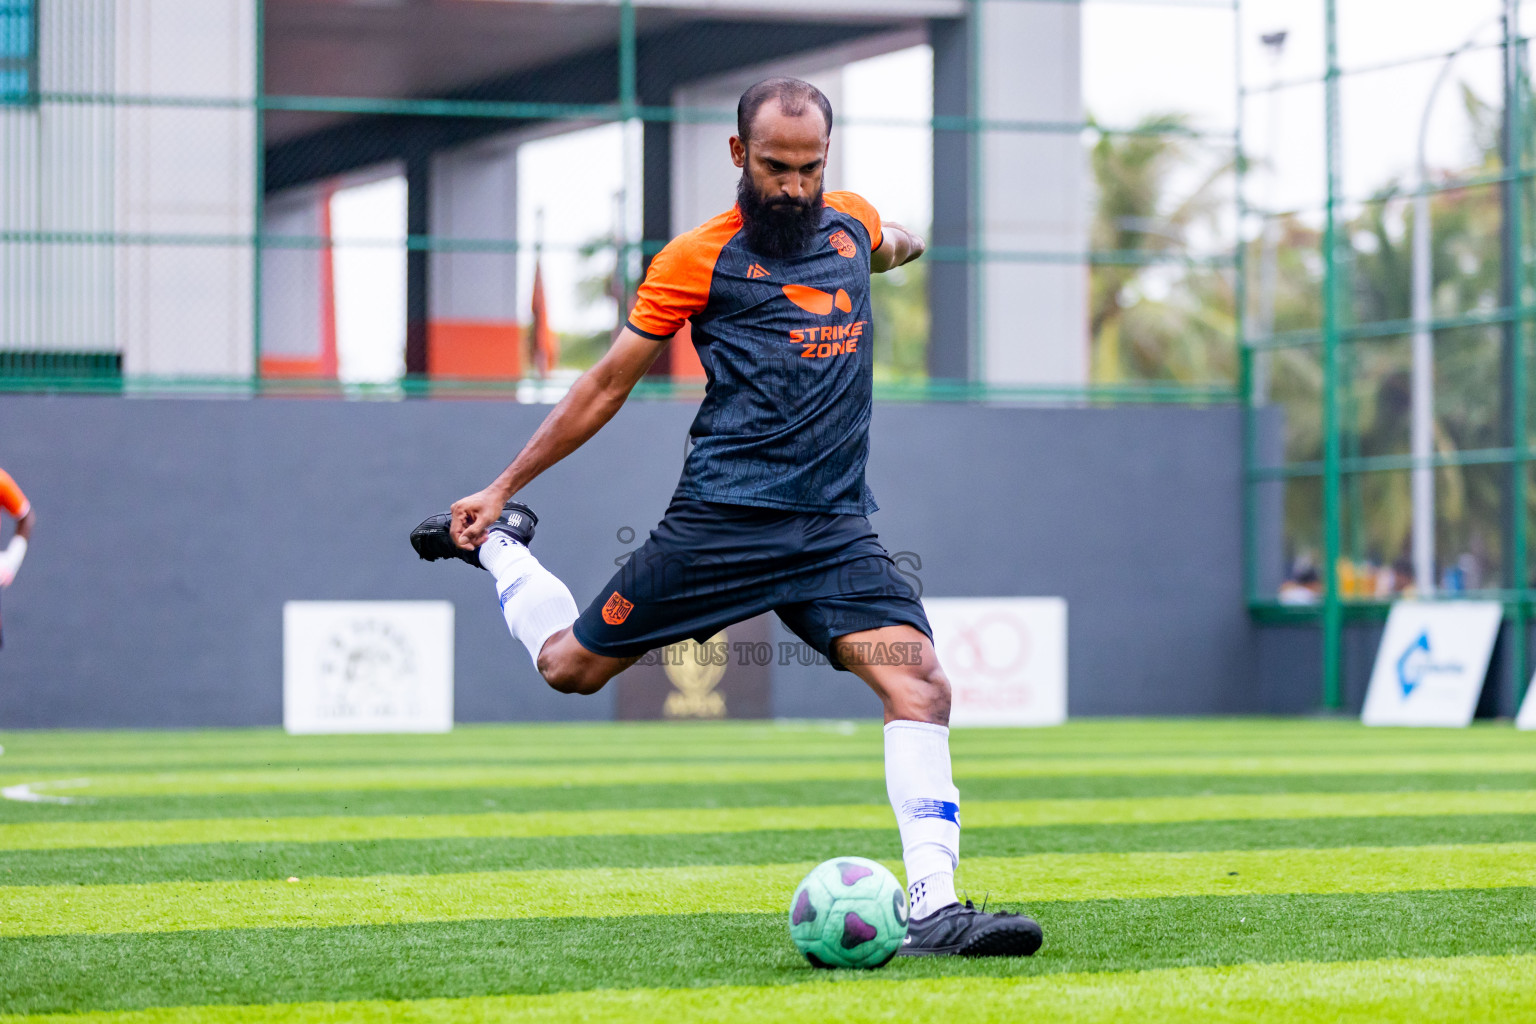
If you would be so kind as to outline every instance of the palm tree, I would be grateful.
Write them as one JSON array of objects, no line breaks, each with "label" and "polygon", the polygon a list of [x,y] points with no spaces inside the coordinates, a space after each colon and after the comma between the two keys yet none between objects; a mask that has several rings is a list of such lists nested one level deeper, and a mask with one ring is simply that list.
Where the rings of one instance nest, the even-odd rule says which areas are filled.
[{"label": "palm tree", "polygon": [[[1090,153],[1097,198],[1090,239],[1092,250],[1102,254],[1090,274],[1090,335],[1092,339],[1092,378],[1101,384],[1132,380],[1169,380],[1192,383],[1234,380],[1236,372],[1234,294],[1230,275],[1208,267],[1180,262],[1191,228],[1214,227],[1220,203],[1217,186],[1233,170],[1230,161],[1219,164],[1187,195],[1176,199],[1169,195],[1175,176],[1195,158],[1186,116],[1168,113],[1145,119],[1132,134],[1102,134]],[[1147,261],[1145,257],[1168,257],[1167,261]]]}]

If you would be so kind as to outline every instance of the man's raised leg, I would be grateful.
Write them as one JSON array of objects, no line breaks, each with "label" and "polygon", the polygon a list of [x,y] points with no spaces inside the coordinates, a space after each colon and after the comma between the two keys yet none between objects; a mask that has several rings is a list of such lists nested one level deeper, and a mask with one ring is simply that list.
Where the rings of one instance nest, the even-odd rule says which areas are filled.
[{"label": "man's raised leg", "polygon": [[538,519],[526,505],[508,501],[501,517],[489,527],[484,542],[475,550],[460,548],[451,541],[448,515],[431,516],[412,532],[411,542],[421,558],[431,561],[453,557],[491,572],[505,621],[512,635],[525,646],[539,671],[551,687],[565,693],[593,694],[635,660],[601,656],[585,650],[569,629],[579,612],[567,586],[541,564],[528,547]]}]

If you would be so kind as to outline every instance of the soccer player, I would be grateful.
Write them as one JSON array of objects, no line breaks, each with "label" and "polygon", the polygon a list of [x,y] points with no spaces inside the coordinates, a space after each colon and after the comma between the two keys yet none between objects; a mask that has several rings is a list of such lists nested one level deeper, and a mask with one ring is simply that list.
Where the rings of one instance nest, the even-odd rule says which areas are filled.
[{"label": "soccer player", "polygon": [[[867,516],[877,508],[865,483],[872,391],[870,276],[921,257],[925,242],[850,192],[822,192],[833,114],[826,96],[803,80],[776,78],[753,85],[741,98],[730,153],[741,173],[737,206],[670,242],[653,260],[627,323],[604,358],[577,380],[512,462],[489,486],[419,525],[410,539],[425,560],[454,557],[492,572],[508,629],[526,646],[544,680],[561,693],[592,694],[645,653],[686,638],[706,639],[725,626],[771,610],[804,641],[869,685],[884,703],[886,778],[903,845],[912,916],[904,954],[1029,955],[1042,943],[1038,923],[1020,914],[986,913],[955,897],[960,820],[948,746],[949,684],[937,661],[923,608],[870,527]],[[707,373],[707,384],[681,480],[664,519],[580,615],[570,592],[528,549],[538,518],[526,505],[509,500],[543,471],[573,452],[611,419],[640,378],[686,321]]]},{"label": "soccer player", "polygon": [[0,508],[16,520],[15,533],[5,549],[0,552],[0,588],[8,587],[13,581],[24,559],[35,518],[30,502],[9,474],[0,468]]}]

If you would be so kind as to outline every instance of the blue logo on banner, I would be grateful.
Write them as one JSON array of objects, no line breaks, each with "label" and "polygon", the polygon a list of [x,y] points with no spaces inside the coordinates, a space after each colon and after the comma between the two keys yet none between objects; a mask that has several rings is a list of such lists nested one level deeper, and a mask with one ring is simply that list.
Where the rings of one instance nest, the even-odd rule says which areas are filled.
[{"label": "blue logo on banner", "polygon": [[1397,661],[1396,666],[1398,681],[1403,699],[1407,699],[1422,682],[1432,673],[1455,673],[1464,670],[1460,663],[1436,663],[1432,661],[1430,641],[1427,628],[1411,643]]},{"label": "blue logo on banner", "polygon": [[903,816],[909,820],[924,818],[938,818],[959,824],[958,811],[958,803],[933,799],[913,799],[905,802],[902,807]]}]

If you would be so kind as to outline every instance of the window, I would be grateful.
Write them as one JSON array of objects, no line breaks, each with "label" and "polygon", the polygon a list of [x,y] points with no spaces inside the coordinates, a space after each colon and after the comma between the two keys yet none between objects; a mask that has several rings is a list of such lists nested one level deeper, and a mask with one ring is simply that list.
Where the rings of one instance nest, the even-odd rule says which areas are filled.
[{"label": "window", "polygon": [[35,102],[36,86],[37,21],[35,0],[0,0],[0,105],[13,104],[29,104]]}]

